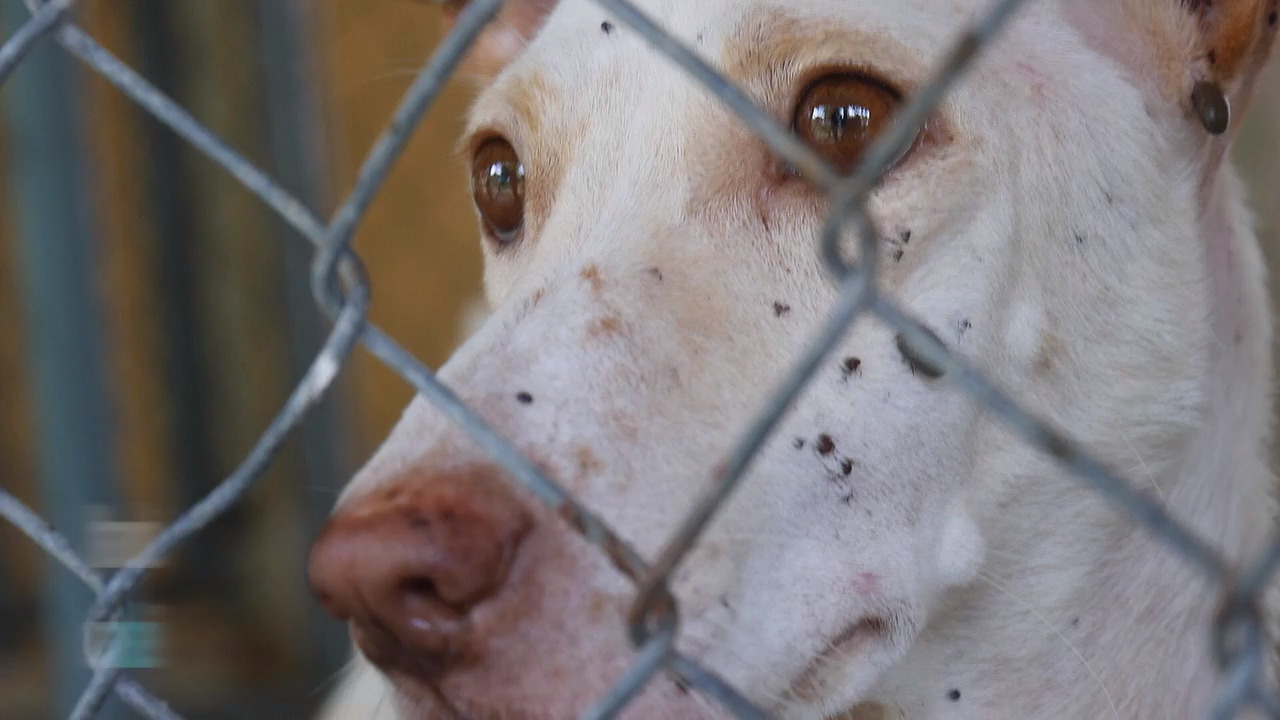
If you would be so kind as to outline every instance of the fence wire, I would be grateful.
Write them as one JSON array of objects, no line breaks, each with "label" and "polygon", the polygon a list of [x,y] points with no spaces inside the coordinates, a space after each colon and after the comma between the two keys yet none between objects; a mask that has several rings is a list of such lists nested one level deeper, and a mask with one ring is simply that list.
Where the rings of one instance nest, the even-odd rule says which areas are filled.
[{"label": "fence wire", "polygon": [[[997,0],[975,24],[961,32],[928,84],[914,94],[889,131],[874,144],[853,176],[843,177],[708,64],[627,0],[593,0],[603,9],[692,76],[831,200],[832,210],[816,247],[841,288],[838,300],[825,326],[741,437],[712,484],[651,563],[493,429],[409,353],[367,320],[370,284],[350,240],[416,127],[485,25],[494,18],[505,0],[472,0],[420,72],[362,166],[353,190],[327,222],[70,21],[77,0],[24,0],[32,15],[0,48],[0,83],[4,82],[39,43],[54,41],[239,180],[315,248],[311,280],[316,301],[334,323],[326,342],[283,407],[236,470],[109,578],[92,568],[60,533],[12,496],[0,489],[0,514],[83,581],[97,596],[84,625],[87,629],[117,617],[149,568],[240,500],[270,464],[283,443],[330,388],[357,344],[372,352],[455,422],[516,481],[557,511],[637,586],[627,630],[637,653],[633,666],[584,717],[593,719],[613,718],[661,671],[706,696],[740,719],[763,719],[769,715],[705,667],[676,651],[678,604],[668,587],[669,579],[744,476],[747,466],[825,358],[859,317],[870,314],[895,329],[904,355],[984,407],[1032,446],[1056,459],[1083,483],[1126,512],[1222,590],[1221,609],[1212,628],[1212,644],[1223,678],[1209,718],[1228,720],[1249,706],[1280,720],[1280,700],[1266,684],[1267,635],[1261,595],[1280,562],[1280,535],[1257,561],[1243,568],[1231,567],[1219,551],[1169,515],[1153,497],[1112,472],[1063,433],[1025,409],[953,353],[932,333],[876,289],[878,243],[865,207],[872,187],[990,40],[1026,0]],[[85,655],[94,673],[72,712],[71,720],[92,719],[112,692],[145,718],[175,720],[179,715],[113,662],[121,642],[92,643],[86,630]],[[859,234],[860,263],[847,265],[837,248],[847,226]]]}]

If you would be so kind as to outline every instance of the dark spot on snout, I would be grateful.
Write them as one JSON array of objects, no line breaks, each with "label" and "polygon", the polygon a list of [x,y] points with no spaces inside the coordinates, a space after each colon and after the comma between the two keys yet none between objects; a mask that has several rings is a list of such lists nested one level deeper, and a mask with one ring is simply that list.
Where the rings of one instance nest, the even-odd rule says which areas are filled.
[{"label": "dark spot on snout", "polygon": [[903,258],[905,254],[905,251],[901,249],[896,249],[893,253],[893,259],[895,263],[900,262]]},{"label": "dark spot on snout", "polygon": [[968,330],[972,329],[972,323],[967,319],[962,319],[958,326],[958,339],[963,337],[967,332]]},{"label": "dark spot on snout", "polygon": [[958,689],[953,689],[948,692],[947,697],[952,701],[956,701],[960,700],[961,696],[961,691]]},{"label": "dark spot on snout", "polygon": [[899,241],[904,245],[908,244],[912,237],[912,231],[909,229],[902,231],[899,236]]},{"label": "dark spot on snout", "polygon": [[818,436],[817,441],[815,445],[815,449],[819,455],[825,456],[831,454],[835,449],[835,444],[830,435],[823,433]]},{"label": "dark spot on snout", "polygon": [[608,21],[602,22],[600,27],[603,32],[607,35],[611,34],[614,29],[614,25]]},{"label": "dark spot on snout", "polygon": [[776,317],[782,317],[790,313],[791,307],[787,304],[780,302],[774,302],[772,307]]},{"label": "dark spot on snout", "polygon": [[431,523],[427,518],[417,511],[407,509],[404,513],[404,518],[408,526],[416,530],[423,530],[429,528]]},{"label": "dark spot on snout", "polygon": [[662,272],[660,268],[656,267],[651,267],[647,269],[647,273],[653,277],[659,282],[662,282],[664,277]]},{"label": "dark spot on snout", "polygon": [[853,460],[849,458],[841,458],[841,470],[844,476],[848,476],[851,474],[854,466]]},{"label": "dark spot on snout", "polygon": [[522,404],[528,405],[533,403],[533,398],[531,394],[527,392],[520,392],[516,394],[516,399]]},{"label": "dark spot on snout", "polygon": [[842,378],[847,381],[851,377],[855,375],[861,377],[861,366],[862,362],[859,357],[849,356],[844,359],[841,366]]}]

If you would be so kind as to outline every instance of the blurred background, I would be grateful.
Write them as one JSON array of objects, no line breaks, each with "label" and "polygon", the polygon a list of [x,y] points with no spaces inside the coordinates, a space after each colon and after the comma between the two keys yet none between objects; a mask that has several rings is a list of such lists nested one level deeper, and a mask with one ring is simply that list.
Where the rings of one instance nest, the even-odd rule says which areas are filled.
[{"label": "blurred background", "polygon": [[[0,92],[0,486],[29,503],[87,554],[94,552],[88,530],[92,521],[169,522],[233,470],[280,406],[328,331],[310,295],[308,247],[237,182],[60,49],[48,44],[25,62]],[[438,39],[439,9],[404,0],[84,0],[78,14],[82,27],[324,217],[348,189],[365,154]],[[345,630],[322,616],[306,592],[302,569],[307,545],[346,479],[388,430],[412,393],[403,381],[359,350],[337,388],[246,500],[192,540],[147,582],[131,617],[160,623],[158,669],[137,671],[147,685],[191,718],[302,718],[322,698],[322,686],[346,657]],[[437,103],[356,236],[375,284],[372,319],[431,367],[440,365],[457,341],[466,310],[479,294],[480,253],[463,166],[452,155],[470,89],[458,83]],[[0,719],[65,718],[87,675],[78,637],[88,594],[13,528],[0,520]],[[0,31],[7,38],[27,15],[21,0],[0,0]]]},{"label": "blurred background", "polygon": [[[56,47],[44,46],[0,90],[0,486],[36,509],[86,554],[113,555],[102,544],[145,541],[150,523],[168,523],[231,472],[283,402],[329,329],[312,302],[308,281],[309,248],[238,183]],[[154,628],[155,667],[135,671],[148,687],[189,718],[303,718],[314,710],[347,655],[345,631],[323,617],[307,593],[302,572],[306,547],[345,481],[391,427],[412,392],[398,377],[358,349],[337,388],[244,502],[187,543],[146,582],[130,615]],[[408,0],[84,0],[79,17],[82,27],[313,208],[329,210],[352,184],[358,165],[438,38],[438,9]],[[430,113],[356,237],[374,283],[372,319],[430,366],[438,366],[458,342],[479,298],[480,254],[462,165],[451,150],[471,91],[456,81]],[[80,626],[90,595],[17,531],[0,521],[0,719],[64,718],[89,675],[81,653]],[[1273,66],[1243,136],[1239,152],[1273,259],[1280,219],[1280,74]],[[0,0],[0,33],[7,38],[27,16],[21,0]],[[113,702],[101,718],[133,717]]]}]

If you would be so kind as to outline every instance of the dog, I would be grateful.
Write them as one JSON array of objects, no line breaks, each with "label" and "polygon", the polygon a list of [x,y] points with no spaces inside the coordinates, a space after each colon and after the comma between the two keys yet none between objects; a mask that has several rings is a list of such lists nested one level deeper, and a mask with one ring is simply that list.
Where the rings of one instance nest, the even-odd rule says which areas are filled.
[{"label": "dog", "polygon": [[[1260,250],[1227,152],[1277,34],[1277,0],[1033,0],[1018,10],[874,188],[867,205],[879,242],[877,287],[999,387],[1128,479],[1237,566],[1259,555],[1275,516],[1265,442],[1270,429],[1272,323]],[[1011,431],[980,404],[905,357],[889,326],[865,317],[852,325],[750,465],[747,477],[671,580],[681,613],[677,647],[776,718],[902,717],[912,720],[1198,719],[1209,709],[1222,682],[1209,637],[1224,591],[1166,543]],[[720,462],[833,310],[839,288],[815,250],[831,202],[690,76],[589,0],[509,0],[464,60],[481,84],[463,140],[486,253],[485,291],[492,315],[439,371],[439,377],[504,436],[649,559],[706,491]],[[345,491],[309,556],[308,577],[323,607],[349,625],[360,653],[323,715],[331,720],[576,718],[610,689],[636,658],[624,634],[635,587],[553,511],[510,478],[433,404],[419,397]],[[637,0],[637,7],[702,57],[839,172],[851,172],[986,4],[975,0]],[[714,703],[659,672],[620,718],[728,718]],[[844,251],[856,262],[858,240],[850,229]],[[466,3],[447,3],[446,22]]]}]

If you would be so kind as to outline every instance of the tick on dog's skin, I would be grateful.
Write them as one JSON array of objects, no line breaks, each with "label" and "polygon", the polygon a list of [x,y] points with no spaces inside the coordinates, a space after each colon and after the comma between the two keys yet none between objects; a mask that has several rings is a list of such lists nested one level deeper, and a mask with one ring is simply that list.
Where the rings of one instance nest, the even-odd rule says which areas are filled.
[{"label": "tick on dog's skin", "polygon": [[1196,83],[1192,91],[1192,105],[1198,116],[1204,129],[1212,135],[1220,135],[1226,132],[1230,123],[1230,106],[1222,87],[1214,81],[1203,80]]},{"label": "tick on dog's skin", "polygon": [[952,701],[956,701],[960,700],[961,696],[961,691],[958,689],[952,689],[947,693],[948,698]]},{"label": "tick on dog's skin", "polygon": [[1074,235],[1074,238],[1077,245],[1083,245],[1085,241],[1086,237],[1083,233],[1076,232]]},{"label": "tick on dog's skin", "polygon": [[834,441],[830,435],[823,433],[818,436],[815,446],[815,449],[818,454],[824,456],[828,455],[834,451],[835,447]]},{"label": "tick on dog's skin", "polygon": [[776,317],[782,317],[790,313],[791,309],[790,305],[780,302],[774,302],[772,307]]},{"label": "tick on dog's skin", "polygon": [[861,359],[855,356],[850,356],[845,358],[841,364],[842,380],[848,380],[855,375],[861,377],[862,374],[861,369],[862,363]]},{"label": "tick on dog's skin", "polygon": [[614,30],[614,26],[610,21],[605,21],[601,23],[601,30],[607,35],[611,34]]},{"label": "tick on dog's skin", "polygon": [[516,396],[517,400],[522,404],[527,405],[532,404],[534,399],[531,394],[527,392],[519,392]]}]

